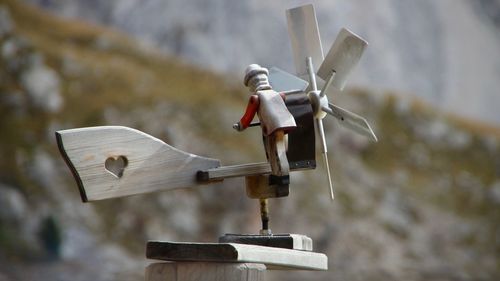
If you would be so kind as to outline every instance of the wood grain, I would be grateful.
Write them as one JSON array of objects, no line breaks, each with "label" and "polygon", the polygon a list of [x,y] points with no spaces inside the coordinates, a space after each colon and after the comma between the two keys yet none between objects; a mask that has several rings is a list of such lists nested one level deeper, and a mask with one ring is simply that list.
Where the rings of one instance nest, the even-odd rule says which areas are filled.
[{"label": "wood grain", "polygon": [[[200,184],[197,180],[196,175],[198,171],[219,167],[219,160],[201,157],[181,151],[169,145],[158,139],[140,131],[130,128],[118,126],[102,126],[56,131],[56,137],[60,152],[71,170],[78,184],[83,202],[119,197],[156,191],[191,187]],[[124,158],[125,166],[122,172],[118,174],[106,169],[105,164],[106,160],[120,159],[120,156]]]},{"label": "wood grain", "polygon": [[181,262],[177,263],[153,263],[146,267],[145,276],[145,281],[188,281],[211,280],[256,281],[263,281],[266,268],[264,265],[252,263],[218,263],[212,262],[208,263],[200,262]]}]

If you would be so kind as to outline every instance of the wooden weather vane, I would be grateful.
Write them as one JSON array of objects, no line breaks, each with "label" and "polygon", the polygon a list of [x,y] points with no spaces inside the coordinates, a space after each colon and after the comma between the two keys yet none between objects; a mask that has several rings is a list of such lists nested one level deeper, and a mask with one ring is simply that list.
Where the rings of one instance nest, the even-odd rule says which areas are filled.
[{"label": "wooden weather vane", "polygon": [[[343,28],[324,59],[315,13],[312,4],[287,10],[288,25],[296,71],[294,75],[274,67],[268,70],[256,64],[251,65],[245,70],[244,84],[250,89],[251,95],[245,114],[233,127],[238,131],[257,126],[261,126],[267,162],[225,166],[218,160],[199,156],[179,150],[150,135],[131,128],[116,126],[93,127],[56,131],[58,146],[78,185],[81,197],[84,202],[107,199],[156,191],[192,187],[217,182],[233,177],[245,177],[247,194],[251,198],[260,199],[262,227],[259,235],[224,235],[216,246],[197,243],[148,242],[147,253],[148,258],[182,261],[188,260],[213,261],[214,257],[205,255],[189,256],[179,256],[179,251],[198,252],[211,251],[216,247],[222,261],[243,262],[254,262],[292,268],[326,270],[326,255],[312,252],[312,240],[306,236],[293,234],[273,235],[269,227],[268,198],[289,196],[289,172],[316,168],[315,151],[315,126],[320,140],[320,149],[324,157],[328,176],[330,195],[333,200],[333,191],[327,155],[326,139],[322,119],[328,115],[333,116],[343,125],[376,141],[376,136],[364,118],[339,107],[328,100],[327,93],[337,94],[343,90],[347,78],[360,59],[367,44],[364,39]],[[239,253],[239,258],[222,257],[226,246]],[[258,249],[245,247],[240,244],[251,244]],[[253,255],[255,251],[263,251],[264,255]],[[253,123],[254,115],[258,115],[259,122]],[[253,257],[241,260],[242,256]]]}]

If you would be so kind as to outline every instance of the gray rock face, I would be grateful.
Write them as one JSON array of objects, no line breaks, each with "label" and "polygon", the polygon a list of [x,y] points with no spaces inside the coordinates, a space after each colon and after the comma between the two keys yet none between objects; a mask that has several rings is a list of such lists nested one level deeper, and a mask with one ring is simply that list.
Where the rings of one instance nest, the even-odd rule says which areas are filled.
[{"label": "gray rock face", "polygon": [[43,59],[38,55],[33,55],[30,65],[26,71],[22,73],[21,81],[33,103],[37,106],[49,112],[56,112],[61,108],[63,101],[60,92],[60,80],[58,74],[43,63]]},{"label": "gray rock face", "polygon": [[1,189],[0,198],[0,206],[3,206],[0,209],[0,220],[11,221],[20,221],[25,215],[26,217],[28,207],[25,199],[20,192],[13,188],[4,184],[0,183],[0,191]]},{"label": "gray rock face", "polygon": [[13,26],[11,18],[9,12],[4,6],[0,6],[0,38],[8,34],[12,31]]},{"label": "gray rock face", "polygon": [[[330,1],[322,0],[315,3],[324,49],[328,50],[340,28],[344,26],[367,38],[370,45],[357,71],[353,73],[350,85],[356,84],[384,90],[389,89],[421,97],[445,110],[495,123],[500,123],[500,114],[496,108],[500,101],[498,90],[500,86],[500,26],[499,21],[500,0],[467,1],[463,0],[417,1],[384,0],[375,2],[368,0],[344,0]],[[288,40],[284,10],[300,4],[286,1],[268,1],[238,2],[227,0],[216,0],[208,2],[174,0],[166,2],[161,0],[93,1],[49,1],[31,0],[66,16],[77,17],[117,27],[135,36],[147,44],[157,45],[166,52],[183,58],[197,65],[227,73],[242,73],[245,66],[251,63],[258,63],[266,66],[275,65],[293,72],[292,58]]]}]

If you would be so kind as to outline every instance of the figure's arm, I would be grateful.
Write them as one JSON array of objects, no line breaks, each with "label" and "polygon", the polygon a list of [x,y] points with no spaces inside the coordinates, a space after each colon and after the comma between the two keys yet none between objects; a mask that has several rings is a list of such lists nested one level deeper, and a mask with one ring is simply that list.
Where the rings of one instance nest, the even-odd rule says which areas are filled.
[{"label": "figure's arm", "polygon": [[241,131],[247,128],[250,124],[254,117],[257,112],[259,105],[259,99],[257,95],[252,95],[249,100],[245,113],[238,123],[234,124],[233,128],[239,131]]}]

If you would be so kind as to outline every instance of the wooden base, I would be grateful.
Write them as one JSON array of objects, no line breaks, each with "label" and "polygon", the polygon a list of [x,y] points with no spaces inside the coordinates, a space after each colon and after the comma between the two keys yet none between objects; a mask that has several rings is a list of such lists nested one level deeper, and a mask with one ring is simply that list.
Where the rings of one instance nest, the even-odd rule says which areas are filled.
[{"label": "wooden base", "polygon": [[145,274],[145,281],[188,281],[211,280],[223,280],[246,281],[263,281],[266,268],[263,264],[247,263],[228,263],[206,262],[169,262],[165,263],[153,263],[146,267]]},{"label": "wooden base", "polygon": [[174,242],[148,241],[146,254],[147,258],[168,261],[175,261],[190,262],[194,261],[201,262],[213,262],[218,263],[222,262],[233,263],[255,263],[264,264],[268,269],[291,270],[328,270],[328,260],[326,255],[312,252],[260,246],[230,243],[186,243]]}]

